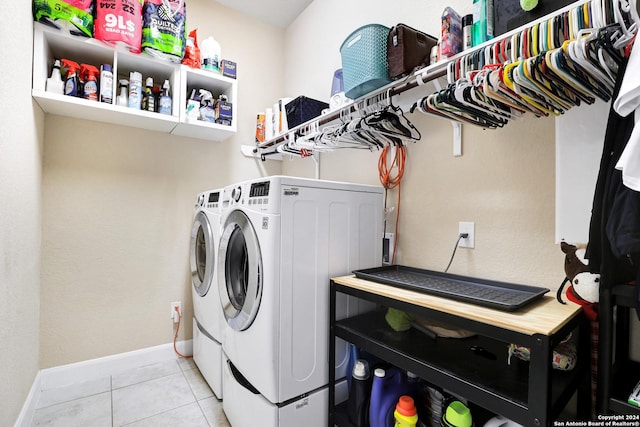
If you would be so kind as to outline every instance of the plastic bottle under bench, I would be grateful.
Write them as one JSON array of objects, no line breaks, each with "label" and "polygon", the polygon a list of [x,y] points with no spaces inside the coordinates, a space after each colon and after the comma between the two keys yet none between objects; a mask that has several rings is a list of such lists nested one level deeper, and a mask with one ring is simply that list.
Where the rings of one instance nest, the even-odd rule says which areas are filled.
[{"label": "plastic bottle under bench", "polygon": [[370,427],[388,427],[394,424],[394,414],[395,407],[401,395],[405,394],[406,388],[402,373],[398,368],[391,368],[386,370],[378,367],[374,372],[371,394],[369,415]]},{"label": "plastic bottle under bench", "polygon": [[416,427],[418,421],[418,417],[416,408],[412,397],[406,395],[402,395],[399,399],[394,412],[395,427]]},{"label": "plastic bottle under bench", "polygon": [[347,413],[352,424],[357,427],[367,427],[369,424],[369,404],[371,392],[371,377],[368,362],[363,359],[358,359],[355,363],[353,367],[350,389],[347,406]]}]

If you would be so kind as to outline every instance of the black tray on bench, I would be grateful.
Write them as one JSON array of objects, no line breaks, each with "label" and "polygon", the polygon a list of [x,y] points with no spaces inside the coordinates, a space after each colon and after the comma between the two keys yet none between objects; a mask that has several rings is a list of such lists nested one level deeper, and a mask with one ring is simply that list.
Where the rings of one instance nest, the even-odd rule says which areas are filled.
[{"label": "black tray on bench", "polygon": [[546,294],[549,289],[469,277],[403,266],[395,265],[368,269],[357,270],[352,272],[359,278],[420,292],[505,311],[514,311],[519,309]]}]

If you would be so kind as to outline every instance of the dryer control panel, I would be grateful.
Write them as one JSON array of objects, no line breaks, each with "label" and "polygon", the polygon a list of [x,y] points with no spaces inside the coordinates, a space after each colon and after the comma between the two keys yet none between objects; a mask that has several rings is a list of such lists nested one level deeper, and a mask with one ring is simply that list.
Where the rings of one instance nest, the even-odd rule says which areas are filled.
[{"label": "dryer control panel", "polygon": [[250,193],[249,197],[266,197],[269,195],[270,181],[266,181],[264,182],[252,183],[250,189]]},{"label": "dryer control panel", "polygon": [[271,183],[271,180],[257,180],[235,184],[226,188],[222,203],[223,208],[238,206],[242,206],[266,213],[276,209],[276,205],[278,198],[272,191],[274,187]]}]

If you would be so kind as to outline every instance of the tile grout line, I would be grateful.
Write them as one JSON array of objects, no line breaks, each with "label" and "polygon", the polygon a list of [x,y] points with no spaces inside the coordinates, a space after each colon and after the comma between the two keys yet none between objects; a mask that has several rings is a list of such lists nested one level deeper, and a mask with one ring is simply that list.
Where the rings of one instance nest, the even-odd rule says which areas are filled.
[{"label": "tile grout line", "polygon": [[[211,427],[216,427],[216,425],[211,425],[202,406],[200,402],[205,399],[203,399],[199,400],[195,393],[195,392],[190,382],[186,375],[187,370],[183,370],[181,369],[182,374],[188,386],[200,411],[200,412],[204,418],[205,422]],[[188,370],[190,371],[194,370],[193,368]],[[213,395],[215,399],[215,394],[213,394]]]},{"label": "tile grout line", "polygon": [[196,400],[196,403],[205,420],[205,421],[209,427],[216,427],[215,425],[211,425],[205,413],[199,400]]},{"label": "tile grout line", "polygon": [[[175,408],[169,409],[156,414],[151,415],[147,417],[129,422],[118,427],[124,427],[128,426],[132,424],[138,423],[145,420],[156,417],[159,415],[165,414],[174,411],[188,406],[194,404],[192,403],[186,403],[182,405]],[[206,417],[205,420],[206,422]]]}]

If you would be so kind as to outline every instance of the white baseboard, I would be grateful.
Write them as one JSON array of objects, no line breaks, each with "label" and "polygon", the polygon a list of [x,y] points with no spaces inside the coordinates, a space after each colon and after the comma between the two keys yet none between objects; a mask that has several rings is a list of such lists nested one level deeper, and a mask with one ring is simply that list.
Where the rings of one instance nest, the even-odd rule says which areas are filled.
[{"label": "white baseboard", "polygon": [[[28,396],[14,427],[28,427],[32,419],[41,391],[95,379],[139,367],[170,360],[175,360],[177,356],[172,343],[157,346],[65,365],[40,370],[37,374]],[[193,345],[192,340],[176,342],[177,349],[183,354],[191,355],[193,351]]]},{"label": "white baseboard", "polygon": [[[138,367],[169,360],[177,357],[172,343],[157,346],[84,361],[55,367],[42,370],[41,389],[48,389],[103,377],[126,370]],[[192,354],[192,340],[177,342],[178,350],[184,354]]]},{"label": "white baseboard", "polygon": [[29,427],[33,418],[36,406],[41,390],[41,371],[38,371],[35,378],[24,404],[18,417],[13,427]]}]

